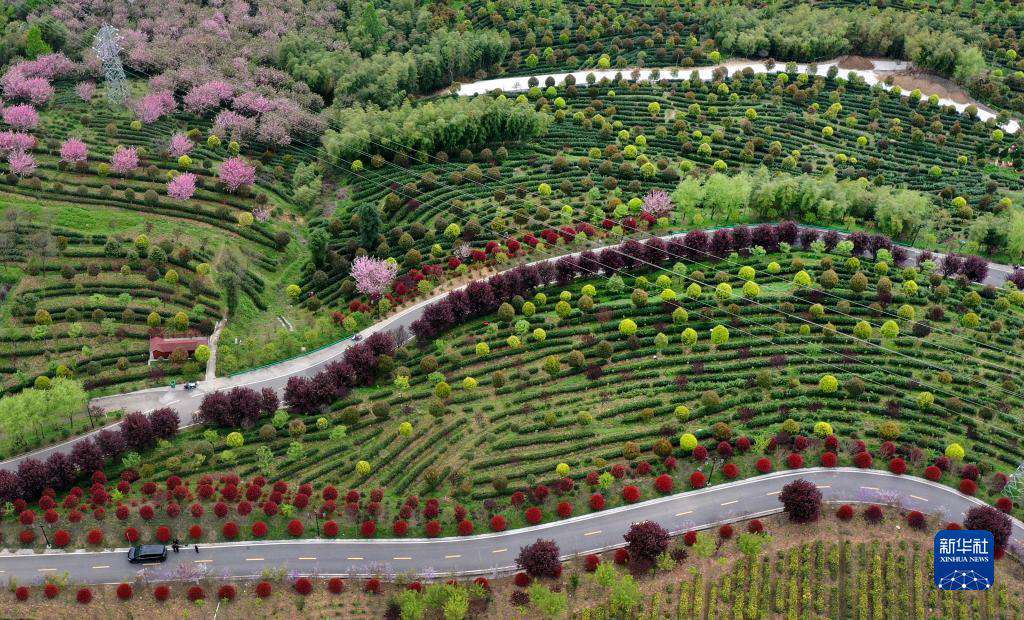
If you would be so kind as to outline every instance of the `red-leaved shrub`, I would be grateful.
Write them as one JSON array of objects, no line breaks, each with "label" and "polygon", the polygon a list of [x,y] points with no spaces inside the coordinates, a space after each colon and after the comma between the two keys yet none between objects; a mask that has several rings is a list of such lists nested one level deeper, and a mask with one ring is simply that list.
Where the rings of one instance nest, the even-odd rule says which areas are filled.
[{"label": "red-leaved shrub", "polygon": [[655,480],[654,486],[659,493],[666,494],[671,493],[674,487],[674,482],[672,477],[667,474],[660,474]]},{"label": "red-leaved shrub", "polygon": [[976,494],[978,489],[977,483],[973,480],[964,478],[960,481],[959,488],[960,492],[966,495],[972,496]]},{"label": "red-leaved shrub", "polygon": [[341,594],[344,590],[344,582],[342,578],[337,577],[333,577],[328,580],[327,588],[329,592],[333,594]]},{"label": "red-leaved shrub", "polygon": [[301,595],[305,596],[311,593],[313,588],[313,585],[311,580],[305,577],[299,577],[295,582],[293,586],[296,592]]},{"label": "red-leaved shrub", "polygon": [[916,510],[912,510],[906,516],[907,525],[915,529],[924,529],[926,525],[926,519],[922,512]]},{"label": "red-leaved shrub", "polygon": [[837,509],[836,515],[840,520],[847,521],[853,518],[854,512],[853,507],[847,504],[844,504]]}]

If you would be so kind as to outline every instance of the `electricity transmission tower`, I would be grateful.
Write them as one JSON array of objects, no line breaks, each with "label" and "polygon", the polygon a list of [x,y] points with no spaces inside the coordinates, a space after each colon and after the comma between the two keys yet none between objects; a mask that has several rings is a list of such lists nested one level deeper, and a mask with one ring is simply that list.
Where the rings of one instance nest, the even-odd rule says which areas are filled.
[{"label": "electricity transmission tower", "polygon": [[1004,494],[1015,502],[1024,499],[1024,464],[1022,462],[1010,477],[1006,485],[1003,490]]},{"label": "electricity transmission tower", "polygon": [[128,87],[125,73],[120,58],[120,34],[116,28],[108,24],[103,26],[94,37],[93,50],[102,62],[105,74],[106,90],[108,101],[115,105],[124,105],[128,98]]}]

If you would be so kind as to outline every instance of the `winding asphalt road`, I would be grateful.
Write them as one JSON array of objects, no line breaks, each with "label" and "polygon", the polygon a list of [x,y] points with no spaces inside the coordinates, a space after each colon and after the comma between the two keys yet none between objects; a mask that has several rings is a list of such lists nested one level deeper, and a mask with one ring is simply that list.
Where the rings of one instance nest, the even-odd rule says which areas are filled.
[{"label": "winding asphalt road", "polygon": [[[290,376],[313,376],[331,362],[340,358],[348,348],[354,344],[355,338],[349,338],[296,358],[232,376],[200,381],[196,390],[187,392],[181,387],[174,389],[167,387],[154,388],[97,398],[91,404],[106,410],[140,411],[147,413],[158,408],[169,407],[177,412],[182,426],[192,425],[194,416],[206,394],[211,392],[245,386],[258,390],[269,387],[281,394]],[[364,338],[376,332],[407,333],[413,322],[420,318],[428,305],[447,296],[450,291],[446,291],[418,303],[361,331],[357,337]],[[28,458],[45,459],[54,452],[70,453],[75,443],[96,435],[102,428],[92,432],[0,462],[0,469],[15,470],[22,461]],[[1013,271],[1013,266],[991,263],[984,283],[1000,287]],[[556,261],[565,256],[578,256],[584,249],[576,252],[531,262],[531,266]],[[913,261],[924,251],[906,246],[909,261]],[[666,241],[683,236],[686,231],[660,236]],[[621,243],[584,248],[594,250],[620,247]],[[934,253],[936,262],[945,254]],[[120,423],[114,423],[103,428],[116,428]],[[709,232],[717,229],[704,229]]]},{"label": "winding asphalt road", "polygon": [[[142,575],[152,581],[186,579],[197,573],[236,578],[257,577],[267,565],[305,574],[357,577],[377,576],[386,578],[405,573],[433,577],[507,574],[515,570],[515,560],[520,548],[540,538],[555,540],[564,557],[593,553],[624,545],[622,537],[630,523],[652,519],[674,534],[772,514],[782,510],[777,497],[783,485],[801,477],[817,484],[826,502],[877,503],[918,510],[937,517],[941,524],[951,521],[962,522],[967,510],[984,502],[943,485],[911,476],[897,476],[888,472],[850,468],[812,468],[778,472],[522,529],[467,537],[428,539],[306,540],[203,544],[197,554],[189,547],[178,554],[170,553],[167,563],[143,569],[126,561],[126,548],[100,552],[0,553],[0,579],[16,578],[19,583],[41,582],[48,574],[65,574],[77,583],[121,583]],[[1017,553],[1024,542],[1024,524],[1014,518],[1011,550]]]}]

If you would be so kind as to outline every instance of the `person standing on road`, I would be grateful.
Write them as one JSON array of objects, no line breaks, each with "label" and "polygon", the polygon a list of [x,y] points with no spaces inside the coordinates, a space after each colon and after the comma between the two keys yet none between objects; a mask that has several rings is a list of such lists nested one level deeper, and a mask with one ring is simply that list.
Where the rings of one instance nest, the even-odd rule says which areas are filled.
[{"label": "person standing on road", "polygon": [[199,553],[198,544],[195,544],[194,547],[195,551],[197,554]]}]

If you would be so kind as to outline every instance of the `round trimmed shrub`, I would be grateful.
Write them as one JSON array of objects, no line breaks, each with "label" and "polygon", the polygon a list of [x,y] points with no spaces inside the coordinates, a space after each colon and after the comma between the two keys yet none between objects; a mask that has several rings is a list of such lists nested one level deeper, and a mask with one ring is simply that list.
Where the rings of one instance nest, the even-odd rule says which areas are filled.
[{"label": "round trimmed shrub", "polygon": [[924,529],[926,525],[926,520],[924,514],[916,510],[912,510],[906,516],[907,525],[915,529]]},{"label": "round trimmed shrub", "polygon": [[758,519],[752,519],[748,524],[747,528],[748,532],[756,534],[763,533],[764,531],[764,526],[762,522]]},{"label": "round trimmed shrub", "polygon": [[343,579],[338,577],[333,577],[328,580],[327,587],[328,591],[333,594],[339,594],[343,592],[345,588]]},{"label": "round trimmed shrub", "polygon": [[674,482],[671,476],[667,474],[662,474],[656,478],[654,485],[657,491],[663,494],[667,494],[672,492],[674,487]]},{"label": "round trimmed shrub", "polygon": [[537,524],[541,522],[543,516],[540,508],[536,507],[529,507],[525,512],[525,518],[528,523],[532,525]]},{"label": "round trimmed shrub", "polygon": [[691,488],[695,489],[699,489],[705,486],[707,481],[706,477],[702,472],[698,471],[694,471],[691,475],[689,479]]},{"label": "round trimmed shrub", "polygon": [[906,473],[907,469],[906,462],[901,457],[897,457],[892,459],[889,463],[889,472],[899,475]]},{"label": "round trimmed shrub", "polygon": [[133,590],[131,585],[127,583],[122,583],[117,586],[116,591],[116,595],[118,599],[123,601],[131,599],[133,595]]},{"label": "round trimmed shrub", "polygon": [[76,599],[78,603],[83,604],[88,604],[92,601],[93,595],[91,589],[87,587],[83,587],[78,590],[76,594]]},{"label": "round trimmed shrub", "polygon": [[496,515],[491,518],[490,523],[490,527],[493,532],[499,532],[504,531],[507,527],[507,522],[506,518],[502,515]]},{"label": "round trimmed shrub", "polygon": [[825,467],[835,467],[838,462],[838,458],[835,452],[827,451],[821,454],[821,465]]},{"label": "round trimmed shrub", "polygon": [[362,523],[360,527],[360,533],[362,537],[369,538],[375,535],[377,527],[376,522],[372,520],[367,520]]},{"label": "round trimmed shrub", "polygon": [[590,509],[594,511],[599,511],[605,508],[606,501],[602,493],[595,493],[590,496],[589,502]]},{"label": "round trimmed shrub", "polygon": [[730,539],[734,533],[734,527],[730,524],[725,524],[719,527],[718,534],[721,539],[726,540]]},{"label": "round trimmed shrub", "polygon": [[854,512],[853,507],[847,504],[844,504],[837,509],[836,516],[841,520],[845,521],[849,521],[854,516]]},{"label": "round trimmed shrub", "polygon": [[755,465],[758,471],[763,474],[768,473],[772,471],[772,463],[767,457],[763,457],[758,459]]},{"label": "round trimmed shrub", "polygon": [[191,587],[187,590],[187,597],[189,601],[194,603],[199,600],[204,600],[206,596],[205,590],[200,586],[196,585]]},{"label": "round trimmed shrub", "polygon": [[170,594],[170,590],[169,586],[165,585],[159,585],[154,588],[153,593],[154,597],[157,601],[162,602],[168,600]]},{"label": "round trimmed shrub", "polygon": [[271,595],[273,590],[272,586],[269,582],[265,581],[261,581],[255,588],[255,593],[258,598],[262,599],[266,599]]},{"label": "round trimmed shrub", "polygon": [[931,481],[939,481],[942,475],[942,470],[938,467],[934,465],[930,465],[924,469],[924,477]]},{"label": "round trimmed shrub", "polygon": [[867,507],[864,511],[863,515],[866,521],[873,524],[880,523],[884,518],[884,514],[880,506],[874,504]]},{"label": "round trimmed shrub", "polygon": [[309,578],[303,577],[299,577],[293,585],[295,591],[299,594],[305,596],[310,594],[313,589],[313,583]]},{"label": "round trimmed shrub", "polygon": [[964,495],[973,496],[977,493],[978,487],[977,483],[973,480],[965,478],[960,481],[959,488],[960,492],[964,494]]},{"label": "round trimmed shrub", "polygon": [[223,584],[218,590],[217,599],[223,601],[233,601],[237,595],[237,591],[235,586],[231,584]]},{"label": "round trimmed shrub", "polygon": [[865,469],[871,467],[873,461],[872,457],[869,453],[865,451],[861,451],[855,455],[854,460],[855,465],[859,468]]}]

